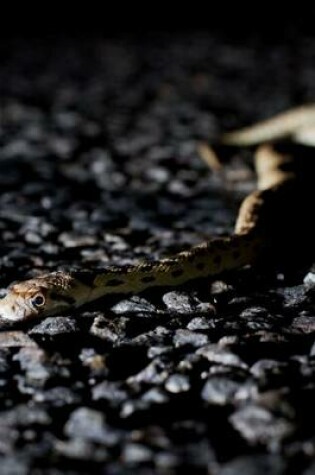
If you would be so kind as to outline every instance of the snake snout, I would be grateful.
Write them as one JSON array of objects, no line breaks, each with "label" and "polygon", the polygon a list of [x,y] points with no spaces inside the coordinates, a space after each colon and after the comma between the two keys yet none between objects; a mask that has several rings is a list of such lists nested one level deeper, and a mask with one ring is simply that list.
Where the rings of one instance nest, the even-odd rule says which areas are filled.
[{"label": "snake snout", "polygon": [[24,300],[19,296],[12,295],[9,291],[0,301],[0,328],[7,327],[19,322],[23,321],[29,317],[29,309]]}]

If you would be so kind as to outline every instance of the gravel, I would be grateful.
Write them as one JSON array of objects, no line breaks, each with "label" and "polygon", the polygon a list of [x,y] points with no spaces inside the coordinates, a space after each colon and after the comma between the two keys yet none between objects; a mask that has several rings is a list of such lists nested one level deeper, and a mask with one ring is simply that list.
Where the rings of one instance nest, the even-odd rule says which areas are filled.
[{"label": "gravel", "polygon": [[[99,269],[110,264],[129,265],[146,259],[155,260],[196,244],[208,236],[231,233],[238,203],[254,186],[251,151],[220,152],[226,165],[225,177],[211,171],[198,156],[199,141],[213,141],[221,131],[244,125],[314,97],[314,68],[315,40],[304,35],[287,44],[284,33],[277,41],[263,42],[255,35],[247,43],[207,32],[150,35],[144,40],[137,37],[39,40],[16,40],[1,44],[0,205],[0,287],[5,288],[10,282],[58,269]],[[314,263],[309,261],[299,269],[264,265],[221,276],[213,282],[201,281],[173,289],[150,288],[140,296],[114,296],[82,308],[0,333],[0,471],[6,475],[119,474],[159,475],[184,473],[224,475],[245,474],[305,475],[314,472],[315,325],[314,302]],[[298,253],[295,246],[288,261]]]}]

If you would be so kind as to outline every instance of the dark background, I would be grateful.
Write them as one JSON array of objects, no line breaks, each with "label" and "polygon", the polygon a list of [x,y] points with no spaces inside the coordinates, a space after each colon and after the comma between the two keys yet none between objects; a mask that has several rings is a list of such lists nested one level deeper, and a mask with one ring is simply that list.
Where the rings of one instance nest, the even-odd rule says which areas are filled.
[{"label": "dark background", "polygon": [[32,37],[36,36],[49,37],[73,35],[81,37],[95,35],[120,35],[130,33],[139,35],[165,31],[170,32],[201,30],[224,34],[226,36],[243,38],[249,35],[260,35],[269,41],[275,37],[282,38],[294,36],[302,31],[311,35],[314,31],[314,6],[295,2],[279,5],[275,2],[252,2],[245,6],[239,2],[208,2],[183,3],[179,2],[169,3],[165,2],[145,3],[142,6],[120,2],[112,4],[105,2],[94,6],[76,4],[71,7],[64,5],[59,6],[54,3],[19,5],[9,4],[4,6],[1,19],[0,35],[4,37]]}]

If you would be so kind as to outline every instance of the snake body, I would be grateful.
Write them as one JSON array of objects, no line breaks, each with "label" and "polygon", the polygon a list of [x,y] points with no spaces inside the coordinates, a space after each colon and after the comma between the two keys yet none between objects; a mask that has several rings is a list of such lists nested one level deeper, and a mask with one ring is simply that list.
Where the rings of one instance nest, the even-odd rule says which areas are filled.
[{"label": "snake body", "polygon": [[[36,318],[60,313],[72,308],[76,308],[107,295],[115,293],[124,294],[138,293],[148,288],[158,286],[178,286],[194,279],[214,276],[226,271],[236,269],[255,262],[273,240],[273,230],[275,221],[281,218],[281,211],[287,198],[292,196],[296,180],[296,175],[291,166],[295,160],[294,156],[278,153],[269,145],[263,145],[256,154],[255,163],[257,178],[257,190],[247,196],[240,208],[233,236],[213,238],[190,249],[163,260],[131,266],[121,267],[112,266],[100,271],[65,272],[61,271],[54,272],[11,285],[6,295],[0,302],[0,325],[5,326]],[[224,135],[221,143],[232,145],[253,145],[291,135],[296,131],[315,123],[315,106],[306,106],[283,114],[259,125]]]},{"label": "snake body", "polygon": [[254,146],[262,143],[274,141],[285,138],[290,137],[294,142],[306,145],[315,145],[315,104],[307,104],[281,113],[271,118],[245,128],[223,134],[221,142],[227,145],[238,146]]}]

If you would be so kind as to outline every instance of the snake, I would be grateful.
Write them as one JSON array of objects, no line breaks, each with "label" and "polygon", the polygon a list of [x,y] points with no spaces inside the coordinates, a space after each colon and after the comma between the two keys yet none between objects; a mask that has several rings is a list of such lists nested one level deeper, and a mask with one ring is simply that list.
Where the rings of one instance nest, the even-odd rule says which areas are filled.
[{"label": "snake", "polygon": [[[294,201],[300,190],[295,166],[296,158],[295,154],[278,152],[273,143],[284,138],[303,143],[303,136],[315,126],[315,105],[306,105],[282,113],[267,120],[243,129],[223,134],[219,141],[222,146],[258,146],[254,158],[257,181],[256,189],[245,198],[240,206],[233,234],[226,236],[213,237],[208,240],[170,257],[151,262],[149,260],[135,265],[119,266],[109,266],[100,270],[92,271],[85,269],[73,272],[60,270],[48,273],[23,281],[11,284],[0,302],[0,327],[12,326],[18,323],[60,314],[80,307],[108,295],[117,294],[137,294],[154,287],[177,287],[196,279],[208,279],[229,271],[252,265],[278,240],[280,244],[284,240],[283,211],[289,200]],[[308,143],[307,137],[304,141]]]}]

